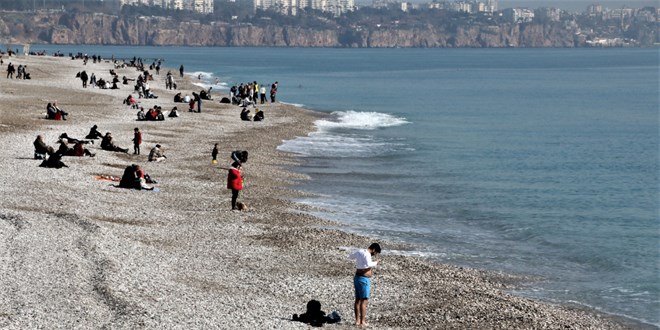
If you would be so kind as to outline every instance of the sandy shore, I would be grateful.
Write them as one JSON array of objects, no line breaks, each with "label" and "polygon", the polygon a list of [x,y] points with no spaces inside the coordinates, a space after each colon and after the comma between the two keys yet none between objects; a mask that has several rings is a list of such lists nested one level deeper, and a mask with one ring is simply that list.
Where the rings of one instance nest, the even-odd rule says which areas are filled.
[{"label": "sandy shore", "polygon": [[[367,247],[371,239],[320,227],[330,224],[304,214],[304,208],[286,200],[301,195],[288,185],[305,178],[290,171],[297,160],[275,149],[283,140],[307,134],[320,114],[280,104],[265,105],[266,122],[240,122],[238,107],[205,101],[201,113],[188,113],[185,105],[172,103],[173,92],[165,90],[163,70],[151,85],[159,99],[140,100],[145,109],[158,104],[167,111],[178,104],[182,117],[161,122],[135,122],[135,111],[121,103],[133,88],[116,90],[84,89],[74,75],[82,69],[108,80],[111,63],[94,64],[66,58],[34,57],[4,58],[5,63],[27,64],[33,80],[0,79],[0,145],[0,183],[0,328],[15,329],[51,328],[102,329],[305,329],[309,326],[290,320],[293,313],[302,313],[309,299],[321,301],[324,311],[338,310],[344,321],[329,328],[353,328],[353,269],[344,247]],[[514,287],[515,277],[431,263],[423,260],[385,253],[373,279],[373,293],[367,319],[375,329],[619,329],[639,327],[598,314],[512,296],[505,291]],[[142,155],[103,152],[97,144],[88,146],[97,157],[65,157],[63,161],[71,167],[60,169],[39,168],[40,161],[33,159],[32,141],[41,133],[52,146],[62,132],[81,139],[95,123],[101,132],[111,131],[120,146],[132,149],[132,128],[139,127],[143,133]],[[250,207],[246,212],[231,211],[224,167],[229,167],[229,152],[238,149],[250,150],[250,158],[244,170],[247,186],[240,198]],[[114,188],[111,182],[94,179],[99,174],[120,176],[130,163],[138,163],[159,182],[160,193]],[[44,120],[46,103],[55,101],[70,114],[67,121]],[[148,152],[156,142],[164,146],[168,159],[161,163],[147,163]],[[212,166],[210,155],[214,142],[220,145],[220,164]],[[119,76],[138,77],[135,68],[117,69]],[[180,90],[188,94],[197,88],[187,82],[180,82]],[[406,248],[383,241],[384,250]]]}]

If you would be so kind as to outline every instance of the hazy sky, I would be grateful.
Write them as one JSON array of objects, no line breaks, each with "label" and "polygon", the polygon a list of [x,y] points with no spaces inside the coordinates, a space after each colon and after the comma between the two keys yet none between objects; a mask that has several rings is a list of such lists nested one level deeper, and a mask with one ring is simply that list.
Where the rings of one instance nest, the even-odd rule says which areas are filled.
[{"label": "hazy sky", "polygon": [[641,8],[647,6],[659,7],[660,3],[656,0],[605,0],[601,1],[595,0],[500,0],[498,5],[500,9],[506,8],[521,7],[533,8],[544,7],[551,7],[560,8],[565,10],[576,11],[580,12],[585,11],[587,6],[591,4],[599,4],[610,9],[615,8],[620,8],[624,6],[631,8]]}]

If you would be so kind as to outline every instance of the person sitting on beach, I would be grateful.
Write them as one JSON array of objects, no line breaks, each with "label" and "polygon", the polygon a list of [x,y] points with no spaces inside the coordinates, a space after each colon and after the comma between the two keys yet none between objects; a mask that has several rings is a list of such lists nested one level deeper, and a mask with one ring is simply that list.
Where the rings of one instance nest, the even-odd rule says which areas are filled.
[{"label": "person sitting on beach", "polygon": [[183,103],[190,103],[191,99],[192,98],[188,95],[185,95],[183,98]]},{"label": "person sitting on beach", "polygon": [[119,187],[131,189],[137,189],[152,190],[155,188],[146,185],[145,175],[140,166],[136,164],[132,164],[126,168],[119,183]]},{"label": "person sitting on beach", "polygon": [[240,164],[246,163],[248,159],[248,151],[246,151],[236,150],[231,153],[231,159],[236,162],[237,162]]},{"label": "person sitting on beach", "polygon": [[156,111],[154,108],[150,108],[146,113],[145,116],[145,120],[152,121],[156,120]]},{"label": "person sitting on beach", "polygon": [[256,122],[257,121],[263,121],[264,119],[264,112],[261,110],[257,109],[257,111],[254,116],[253,120]]},{"label": "person sitting on beach", "polygon": [[121,152],[128,153],[129,149],[127,148],[122,148],[114,144],[113,138],[111,132],[107,132],[103,138],[101,144],[101,148],[104,150],[116,152]]},{"label": "person sitting on beach", "polygon": [[80,157],[86,156],[95,157],[95,154],[91,153],[87,148],[85,148],[83,143],[81,142],[77,142],[71,150],[68,155]]},{"label": "person sitting on beach", "polygon": [[62,138],[58,140],[59,144],[59,147],[57,151],[56,150],[56,154],[58,154],[61,156],[70,155],[68,154],[72,153],[72,149],[68,147],[68,141],[66,138]]},{"label": "person sitting on beach", "polygon": [[61,155],[56,153],[55,153],[52,155],[47,159],[42,162],[39,166],[42,167],[52,168],[56,168],[69,167],[61,161]]},{"label": "person sitting on beach", "polygon": [[148,161],[153,162],[159,162],[164,161],[167,157],[165,156],[160,144],[156,144],[155,146],[150,152],[148,159]]},{"label": "person sitting on beach", "polygon": [[130,79],[125,76],[123,76],[122,81],[122,82],[124,85],[128,85],[129,83],[129,81],[135,81],[135,79]]},{"label": "person sitting on beach", "polygon": [[244,121],[250,121],[251,119],[250,110],[246,110],[248,109],[244,107],[241,112],[240,115],[240,119]]},{"label": "person sitting on beach", "polygon": [[[195,106],[195,102],[196,102],[195,98],[194,98],[190,99],[190,100],[188,104],[189,104],[189,112],[194,112]],[[196,93],[193,93],[193,95],[196,95]]]},{"label": "person sitting on beach", "polygon": [[60,120],[67,120],[66,117],[68,113],[57,107],[57,102],[53,102],[52,104],[50,103],[47,104],[47,119]]},{"label": "person sitting on beach", "polygon": [[124,100],[124,104],[128,105],[135,109],[136,108],[138,107],[138,103],[130,93],[127,98]]},{"label": "person sitting on beach", "polygon": [[137,120],[139,121],[143,121],[147,120],[146,117],[146,115],[144,111],[144,108],[140,107],[139,111],[137,113]]},{"label": "person sitting on beach", "polygon": [[44,142],[43,137],[42,135],[38,135],[33,144],[35,148],[34,157],[36,159],[41,159],[43,160],[47,158],[47,155],[51,155],[54,154],[54,148],[50,146],[49,146]]},{"label": "person sitting on beach", "polygon": [[90,130],[88,134],[85,138],[88,139],[96,139],[101,138],[104,136],[98,131],[98,127],[97,125],[93,125]]},{"label": "person sitting on beach", "polygon": [[163,114],[161,109],[159,106],[156,110],[156,116],[155,120],[160,121],[166,120],[165,119],[164,114]]},{"label": "person sitting on beach", "polygon": [[169,112],[168,117],[173,118],[179,117],[178,110],[176,106]]},{"label": "person sitting on beach", "polygon": [[255,106],[255,102],[254,104],[248,97],[246,97],[242,99],[241,104],[242,107],[246,107],[250,105],[251,105]]},{"label": "person sitting on beach", "polygon": [[103,78],[99,78],[96,83],[97,86],[102,89],[106,89],[106,82]]},{"label": "person sitting on beach", "polygon": [[175,95],[173,100],[175,103],[179,103],[183,102],[183,97],[182,99],[181,94],[180,92],[176,94]]},{"label": "person sitting on beach", "polygon": [[211,91],[213,87],[209,87],[209,89],[207,90],[201,90],[199,94],[200,96],[200,98],[207,100],[212,100],[211,96],[210,95]]}]

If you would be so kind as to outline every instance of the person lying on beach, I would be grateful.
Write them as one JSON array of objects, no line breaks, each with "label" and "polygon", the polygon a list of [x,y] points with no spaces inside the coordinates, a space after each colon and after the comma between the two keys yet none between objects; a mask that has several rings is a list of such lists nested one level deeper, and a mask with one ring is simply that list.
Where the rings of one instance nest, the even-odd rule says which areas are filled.
[{"label": "person lying on beach", "polygon": [[161,149],[161,145],[160,144],[156,144],[152,149],[149,154],[148,161],[153,162],[159,162],[163,161],[167,158],[164,153],[164,150]]},{"label": "person lying on beach", "polygon": [[69,167],[61,161],[61,155],[60,155],[56,153],[52,155],[47,159],[45,160],[38,166],[43,167],[52,168],[56,168]]},{"label": "person lying on beach", "polygon": [[104,150],[116,152],[121,152],[128,153],[129,149],[127,148],[122,148],[114,144],[113,138],[111,132],[107,132],[103,138],[101,144],[101,148]]},{"label": "person lying on beach", "polygon": [[76,143],[80,142],[85,144],[89,144],[91,141],[92,145],[94,142],[93,140],[89,141],[78,139],[68,136],[68,134],[66,133],[62,133],[59,137],[59,139],[67,139],[69,143]]},{"label": "person lying on beach", "polygon": [[70,148],[68,145],[69,141],[65,138],[61,138],[59,142],[60,142],[60,146],[57,152],[58,155],[63,156],[74,156],[81,157],[86,156],[95,157],[95,154],[91,153],[88,149],[86,149],[81,141],[75,142],[74,147]]},{"label": "person lying on beach", "polygon": [[93,125],[90,130],[88,134],[85,138],[88,139],[96,139],[101,138],[104,136],[98,131],[98,127],[97,125]]},{"label": "person lying on beach", "polygon": [[35,159],[39,159],[44,160],[46,159],[48,155],[52,155],[55,152],[53,147],[49,146],[44,142],[43,137],[42,135],[38,135],[33,144],[35,148],[34,157]]}]

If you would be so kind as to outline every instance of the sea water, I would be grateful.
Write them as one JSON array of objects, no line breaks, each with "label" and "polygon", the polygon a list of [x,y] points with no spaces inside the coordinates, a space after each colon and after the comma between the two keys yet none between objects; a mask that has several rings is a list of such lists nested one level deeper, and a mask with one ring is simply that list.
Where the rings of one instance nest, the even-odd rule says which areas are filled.
[{"label": "sea water", "polygon": [[347,224],[347,230],[393,241],[412,243],[415,249],[404,253],[426,256],[445,263],[542,277],[518,294],[560,302],[575,303],[660,326],[660,293],[659,148],[658,49],[324,49],[50,46],[32,46],[36,50],[82,51],[91,54],[122,57],[162,58],[166,67],[177,68],[182,63],[204,88],[212,87],[217,96],[225,95],[232,84],[253,81],[268,85],[278,80],[278,100],[330,113],[330,118],[319,120],[313,133],[284,142],[279,149],[297,154],[304,162],[297,170],[311,177],[297,186],[318,196],[298,201],[322,208],[317,215]]}]

